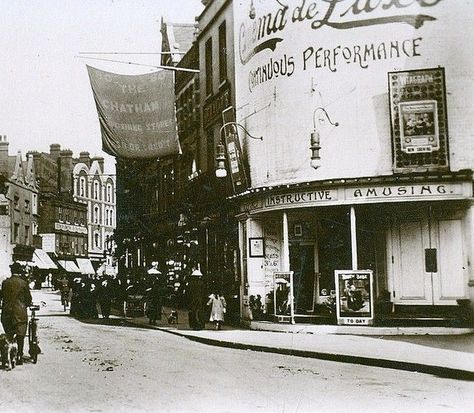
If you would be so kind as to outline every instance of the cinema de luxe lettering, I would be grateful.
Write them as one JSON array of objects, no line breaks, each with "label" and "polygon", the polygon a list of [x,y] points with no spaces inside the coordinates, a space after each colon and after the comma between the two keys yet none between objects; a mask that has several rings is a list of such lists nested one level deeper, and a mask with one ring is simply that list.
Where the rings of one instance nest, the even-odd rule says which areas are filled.
[{"label": "cinema de luxe lettering", "polygon": [[[427,22],[437,20],[427,13],[422,13],[420,9],[428,9],[442,2],[442,0],[408,0],[404,1],[396,0],[380,0],[373,2],[366,0],[327,0],[323,2],[314,0],[301,0],[289,5],[277,2],[281,6],[254,18],[250,23],[242,23],[239,30],[239,55],[241,63],[245,65],[257,54],[266,49],[275,51],[285,36],[281,33],[291,24],[309,24],[312,30],[316,30],[327,27],[339,30],[346,30],[361,27],[392,24],[396,23],[409,25],[416,29],[420,28]],[[373,18],[372,13],[378,16]]]}]

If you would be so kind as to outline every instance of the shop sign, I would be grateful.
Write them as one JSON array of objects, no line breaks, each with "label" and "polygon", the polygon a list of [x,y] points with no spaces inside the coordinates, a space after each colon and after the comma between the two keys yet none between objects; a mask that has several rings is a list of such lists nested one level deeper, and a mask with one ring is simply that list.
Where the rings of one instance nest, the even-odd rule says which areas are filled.
[{"label": "shop sign", "polygon": [[338,199],[337,191],[330,189],[323,189],[321,190],[315,190],[311,191],[290,193],[274,195],[269,195],[265,200],[265,207],[270,207],[286,205],[313,204],[324,203],[328,201],[334,201]]},{"label": "shop sign", "polygon": [[335,270],[336,299],[336,312],[339,325],[372,325],[374,317],[373,308],[373,272],[370,270]]},{"label": "shop sign", "polygon": [[230,175],[233,191],[235,193],[239,193],[247,189],[249,185],[247,169],[245,164],[244,155],[240,143],[240,139],[237,128],[235,124],[235,114],[232,106],[230,106],[223,111],[222,112],[222,119],[224,127],[224,136],[225,148],[227,159],[227,165],[230,171]]},{"label": "shop sign", "polygon": [[55,252],[55,240],[56,238],[54,233],[49,233],[51,234],[41,234],[42,242],[42,248],[40,248],[46,252]]},{"label": "shop sign", "polygon": [[230,87],[228,84],[225,88],[220,90],[219,93],[205,101],[203,108],[203,125],[205,129],[215,123],[219,121],[222,112],[232,104],[231,99],[231,92]]},{"label": "shop sign", "polygon": [[55,228],[56,230],[60,230],[72,232],[76,233],[87,234],[87,228],[81,226],[69,224],[60,223],[56,222],[55,224]]},{"label": "shop sign", "polygon": [[399,198],[422,197],[440,197],[456,195],[459,196],[463,195],[462,185],[445,183],[445,184],[406,185],[400,186],[379,186],[345,189],[345,198],[350,200],[361,199],[376,199]]},{"label": "shop sign", "polygon": [[274,301],[274,314],[278,319],[280,321],[287,321],[294,322],[293,277],[293,271],[287,272],[274,272],[273,275]]}]

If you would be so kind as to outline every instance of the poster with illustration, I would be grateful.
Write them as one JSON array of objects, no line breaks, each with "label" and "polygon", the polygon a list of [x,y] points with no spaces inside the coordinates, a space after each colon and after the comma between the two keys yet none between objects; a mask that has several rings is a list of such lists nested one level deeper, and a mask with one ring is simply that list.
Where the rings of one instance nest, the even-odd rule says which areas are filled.
[{"label": "poster with illustration", "polygon": [[294,313],[293,290],[293,271],[287,272],[274,272],[273,276],[274,286],[274,315],[280,319],[288,318],[289,321],[293,322]]},{"label": "poster with illustration", "polygon": [[437,106],[436,100],[425,100],[427,101],[403,102],[399,103],[399,111],[401,150],[407,153],[432,152],[440,149],[439,140]]},{"label": "poster with illustration", "polygon": [[336,297],[336,307],[338,324],[361,325],[368,325],[373,324],[373,274],[371,270],[349,271],[343,271],[335,270]]}]

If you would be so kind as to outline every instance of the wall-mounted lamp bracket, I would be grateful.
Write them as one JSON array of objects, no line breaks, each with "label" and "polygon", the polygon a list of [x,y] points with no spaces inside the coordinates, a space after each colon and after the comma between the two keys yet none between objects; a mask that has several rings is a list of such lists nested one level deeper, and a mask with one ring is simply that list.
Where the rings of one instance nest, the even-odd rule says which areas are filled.
[{"label": "wall-mounted lamp bracket", "polygon": [[232,132],[237,133],[236,129],[239,127],[246,133],[246,135],[253,139],[260,140],[264,141],[262,136],[258,137],[252,135],[248,131],[244,126],[236,122],[225,122],[221,127],[219,132],[220,142],[217,146],[216,157],[216,177],[223,178],[227,176],[227,171],[225,165],[226,156],[225,155],[225,151],[226,149],[224,145],[225,140],[222,139],[222,133],[226,127],[231,126],[235,128]]},{"label": "wall-mounted lamp bracket", "polygon": [[[322,107],[318,107],[314,110],[313,115],[313,123],[315,131],[317,129],[316,122],[316,112],[320,111],[321,113],[322,111],[330,124],[336,127],[340,125],[339,124],[338,122],[333,122],[329,116],[326,110]],[[324,119],[320,118],[319,119],[320,123],[324,122]]]},{"label": "wall-mounted lamp bracket", "polygon": [[262,136],[258,137],[254,136],[248,132],[248,130],[242,125],[236,122],[227,122],[223,124],[220,130],[219,135],[222,136],[222,132],[224,129],[226,127],[231,125],[235,127],[240,127],[246,134],[248,136],[253,139],[260,140],[264,141]]},{"label": "wall-mounted lamp bracket", "polygon": [[[311,135],[310,143],[311,159],[310,163],[311,167],[315,169],[319,168],[320,164],[320,151],[321,147],[320,142],[320,135],[318,129],[316,125],[316,112],[320,111],[324,114],[327,119],[329,123],[335,127],[339,126],[339,122],[333,122],[330,118],[326,110],[322,107],[317,107],[313,113],[313,123],[314,129]],[[324,118],[319,118],[320,123],[324,123]]]}]

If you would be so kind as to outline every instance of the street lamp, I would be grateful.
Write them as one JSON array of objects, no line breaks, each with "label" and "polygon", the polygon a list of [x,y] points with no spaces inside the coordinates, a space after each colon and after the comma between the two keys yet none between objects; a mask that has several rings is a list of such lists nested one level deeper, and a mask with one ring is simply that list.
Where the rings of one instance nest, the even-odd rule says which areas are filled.
[{"label": "street lamp", "polygon": [[226,142],[225,138],[222,137],[222,133],[226,127],[231,127],[230,134],[235,136],[237,133],[237,127],[240,127],[245,133],[248,136],[252,139],[264,141],[262,136],[258,137],[252,135],[248,131],[244,126],[236,122],[231,122],[227,122],[222,125],[219,132],[220,142],[217,146],[216,155],[216,178],[225,178],[227,175],[227,171],[225,166],[226,154],[226,146],[221,142]]},{"label": "street lamp", "polygon": [[[316,112],[320,111],[324,114],[327,119],[329,123],[335,127],[339,126],[339,122],[332,122],[326,110],[322,107],[317,107],[313,113],[313,126],[314,128],[311,134],[310,142],[311,158],[310,164],[312,168],[317,169],[320,165],[320,154],[319,152],[321,148],[320,141],[320,134],[318,129],[316,125]],[[320,124],[323,124],[325,122],[325,118],[319,117]]]}]

